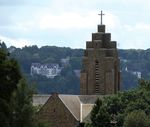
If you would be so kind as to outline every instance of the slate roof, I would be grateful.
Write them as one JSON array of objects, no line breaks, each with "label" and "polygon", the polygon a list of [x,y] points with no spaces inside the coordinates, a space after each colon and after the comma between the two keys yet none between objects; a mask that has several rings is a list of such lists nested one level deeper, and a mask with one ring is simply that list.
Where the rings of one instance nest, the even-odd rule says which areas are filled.
[{"label": "slate roof", "polygon": [[[101,98],[104,96],[100,95],[72,95],[58,94],[58,96],[63,103],[70,112],[77,120],[82,122],[87,117],[91,111],[94,105],[97,98]],[[52,95],[34,95],[33,98],[33,105],[44,105],[51,96],[54,96]]]},{"label": "slate roof", "polygon": [[80,101],[77,95],[59,95],[59,97],[61,100],[65,105],[68,109],[73,115],[77,120],[80,120]]},{"label": "slate roof", "polygon": [[97,98],[101,98],[103,96],[97,95],[78,95],[80,102],[84,104],[94,104],[97,99]]},{"label": "slate roof", "polygon": [[36,94],[34,95],[33,96],[33,105],[36,106],[40,105],[44,105],[51,95],[46,94],[48,95],[44,94]]}]

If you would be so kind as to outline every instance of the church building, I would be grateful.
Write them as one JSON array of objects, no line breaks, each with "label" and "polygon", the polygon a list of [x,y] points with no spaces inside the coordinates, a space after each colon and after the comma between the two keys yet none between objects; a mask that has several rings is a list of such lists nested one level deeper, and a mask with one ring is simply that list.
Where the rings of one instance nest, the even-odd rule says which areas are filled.
[{"label": "church building", "polygon": [[102,96],[94,95],[68,95],[53,93],[55,94],[47,95],[34,95],[33,98],[33,102],[34,106],[42,105],[36,116],[39,123],[40,122],[45,123],[49,125],[49,127],[82,127],[82,124],[83,126],[85,122],[89,121],[91,111],[97,98],[102,98]]},{"label": "church building", "polygon": [[92,40],[86,42],[86,48],[84,52],[83,60],[83,64],[81,72],[80,83],[80,95],[64,95],[60,94],[44,95],[34,95],[33,98],[33,104],[36,105],[43,105],[40,109],[37,114],[37,120],[41,122],[48,123],[50,126],[55,127],[79,127],[83,126],[83,123],[87,121],[90,117],[90,113],[94,105],[97,98],[101,98],[102,100],[103,96],[104,96],[116,93],[120,88],[120,80],[119,61],[118,54],[116,46],[117,45],[115,41],[111,41],[111,34],[105,32],[105,25],[102,24],[102,17],[103,15],[101,10],[101,24],[97,26],[99,27],[98,28],[97,32],[92,34]]},{"label": "church building", "polygon": [[118,54],[116,46],[116,41],[111,41],[111,34],[109,33],[105,33],[105,25],[101,25],[98,25],[98,29],[97,33],[93,33],[92,36],[92,40],[86,42],[86,50],[84,51],[83,64],[82,63],[83,66],[81,71],[80,88],[80,94],[86,95],[90,95],[101,94],[101,95],[110,94],[116,93],[120,88],[120,76],[119,63]]}]

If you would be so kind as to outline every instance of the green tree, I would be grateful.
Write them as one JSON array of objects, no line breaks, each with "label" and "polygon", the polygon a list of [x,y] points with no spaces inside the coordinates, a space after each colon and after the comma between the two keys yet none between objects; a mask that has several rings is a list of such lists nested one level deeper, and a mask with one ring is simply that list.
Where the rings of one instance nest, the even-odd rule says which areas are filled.
[{"label": "green tree", "polygon": [[96,124],[96,115],[98,114],[100,107],[101,105],[102,107],[102,100],[100,100],[99,97],[96,101],[91,113],[91,117],[90,117],[93,125],[95,126]]},{"label": "green tree", "polygon": [[3,41],[2,43],[0,39],[0,48],[5,49],[3,50],[7,50],[7,47],[5,43]]},{"label": "green tree", "polygon": [[139,86],[142,90],[143,89],[147,91],[150,91],[150,81],[148,80],[141,79],[140,81],[139,79]]},{"label": "green tree", "polygon": [[148,119],[148,117],[145,113],[144,111],[140,110],[136,110],[128,114],[126,118],[125,117],[125,121],[123,127],[150,127],[150,121],[149,123],[150,119],[149,117]]},{"label": "green tree", "polygon": [[12,118],[11,111],[12,107],[10,105],[11,96],[14,91],[17,87],[17,84],[21,78],[21,75],[18,64],[17,63],[15,60],[10,58],[8,53],[7,52],[4,48],[0,47],[0,127],[9,127],[11,126],[11,122],[10,122]]},{"label": "green tree", "polygon": [[0,48],[0,127],[35,127],[34,119],[34,115],[32,103],[32,91],[26,83],[24,79],[21,80],[22,77],[20,71],[17,61],[11,58],[10,57],[6,50]]},{"label": "green tree", "polygon": [[[111,123],[110,122],[110,116],[106,108],[107,107],[102,104],[102,100],[98,99],[97,100],[95,104],[91,113],[91,125],[94,127],[110,127]],[[89,124],[88,126],[90,126]]]},{"label": "green tree", "polygon": [[0,127],[10,127],[10,126],[11,116],[10,118],[11,114],[10,107],[6,100],[5,100],[1,98],[0,99]]},{"label": "green tree", "polygon": [[111,125],[110,116],[105,106],[101,106],[97,115],[96,114],[96,119],[94,120],[97,120],[93,123],[96,123],[94,127],[110,127]]},{"label": "green tree", "polygon": [[0,48],[0,98],[2,98],[8,101],[9,102],[12,92],[16,89],[17,85],[17,84],[21,78],[21,75],[18,64],[16,60],[10,58],[8,53],[4,50]]},{"label": "green tree", "polygon": [[71,57],[70,59],[70,63],[73,69],[81,69],[82,63],[81,64],[82,58],[80,57]]},{"label": "green tree", "polygon": [[[134,114],[139,115],[137,114],[141,115],[141,119],[145,115],[146,118],[145,121],[140,121],[144,123],[145,124],[141,127],[149,127],[150,125],[148,121],[150,121],[150,118],[147,116],[150,116],[150,92],[149,87],[150,81],[143,80],[139,82],[139,87],[136,89],[126,91],[122,92],[109,96],[104,97],[100,102],[100,100],[96,101],[96,103],[91,113],[91,120],[92,124],[89,123],[87,124],[86,125],[94,127],[109,126],[122,127],[123,125],[126,127],[128,127],[124,121],[128,118],[125,116],[133,117],[134,120]],[[138,120],[138,116],[135,121],[131,120],[133,122],[139,121]],[[145,112],[144,113],[144,115],[142,114],[141,112]],[[141,111],[137,113],[137,112],[134,111]],[[133,112],[135,113],[132,114],[132,111]],[[131,127],[135,127],[137,126],[133,126]],[[131,116],[130,114],[131,113]]]},{"label": "green tree", "polygon": [[12,99],[13,115],[12,127],[33,127],[34,124],[33,119],[34,112],[32,104],[32,92],[33,92],[31,88],[29,87],[24,79],[22,79],[17,86],[17,90],[13,93]]}]

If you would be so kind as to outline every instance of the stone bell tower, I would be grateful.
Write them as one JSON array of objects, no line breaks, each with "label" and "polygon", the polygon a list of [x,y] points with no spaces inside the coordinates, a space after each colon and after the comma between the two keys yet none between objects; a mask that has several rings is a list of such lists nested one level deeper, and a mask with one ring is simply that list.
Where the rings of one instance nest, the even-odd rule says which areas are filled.
[{"label": "stone bell tower", "polygon": [[105,32],[105,25],[102,24],[102,19],[103,14],[101,10],[101,24],[99,25],[98,26],[98,32],[96,33],[92,33],[92,40],[86,42],[86,48],[84,52],[84,55],[82,63],[83,64],[81,72],[80,83],[80,94],[83,95],[91,95],[100,94],[100,95],[116,93],[120,88],[120,74],[119,61],[118,54],[116,46],[116,41],[111,41],[111,34]]}]

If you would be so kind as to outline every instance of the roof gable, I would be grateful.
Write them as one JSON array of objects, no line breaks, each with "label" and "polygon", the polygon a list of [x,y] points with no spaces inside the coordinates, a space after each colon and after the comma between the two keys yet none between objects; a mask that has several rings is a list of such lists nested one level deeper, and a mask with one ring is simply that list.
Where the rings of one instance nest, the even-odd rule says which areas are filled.
[{"label": "roof gable", "polygon": [[77,95],[59,95],[59,97],[64,104],[73,115],[77,120],[80,120],[80,101]]},{"label": "roof gable", "polygon": [[34,95],[33,98],[33,103],[35,106],[38,105],[43,105],[43,106],[48,104],[50,101],[51,103],[50,98],[53,97],[57,97],[64,105],[74,117],[76,120],[81,122],[84,121],[84,120],[90,113],[94,105],[96,100],[98,99],[96,98],[103,98],[103,95],[71,95],[57,94],[53,94],[51,95]]}]

